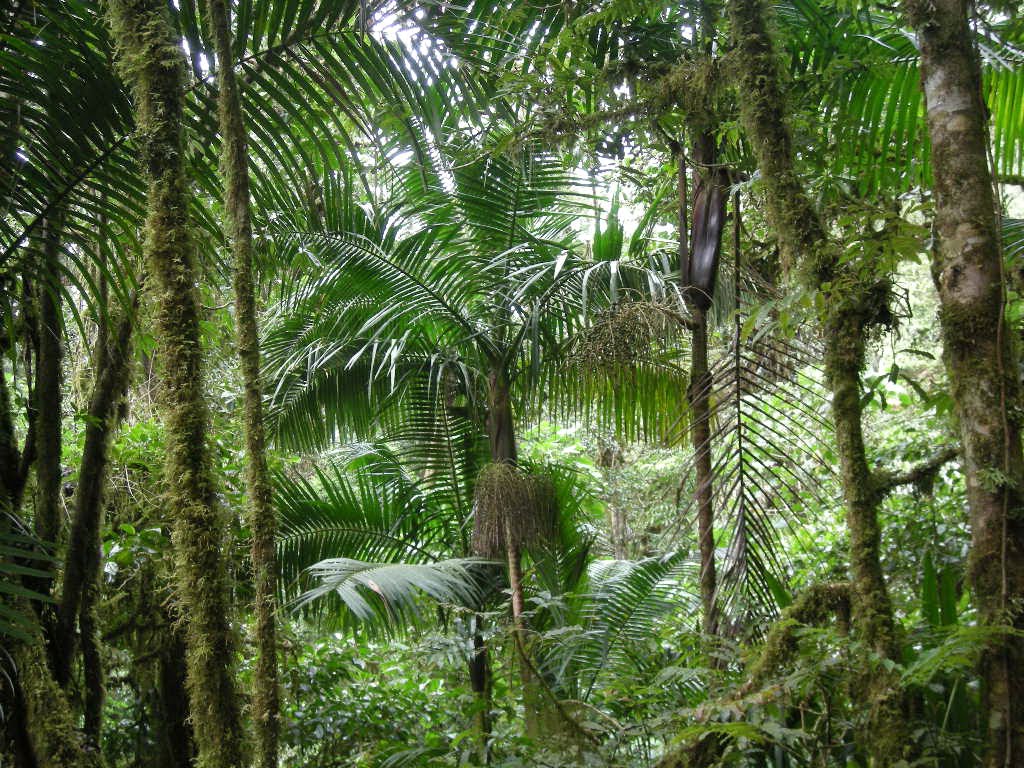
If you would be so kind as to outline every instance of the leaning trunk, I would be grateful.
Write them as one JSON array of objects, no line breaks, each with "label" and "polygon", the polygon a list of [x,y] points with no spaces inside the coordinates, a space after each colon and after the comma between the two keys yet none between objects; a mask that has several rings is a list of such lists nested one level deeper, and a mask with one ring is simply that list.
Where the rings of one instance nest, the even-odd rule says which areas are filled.
[{"label": "leaning trunk", "polygon": [[157,327],[162,365],[161,405],[165,427],[167,507],[174,518],[173,540],[177,597],[185,624],[190,712],[197,742],[200,768],[240,768],[244,763],[244,739],[234,673],[235,644],[230,621],[226,570],[223,556],[224,522],[216,504],[207,434],[208,416],[204,399],[196,276],[189,227],[189,194],[185,174],[182,112],[184,101],[184,58],[163,0],[111,0],[108,5],[113,37],[117,44],[120,67],[134,94],[137,129],[149,187],[145,248],[156,290]]},{"label": "leaning trunk", "polygon": [[1024,461],[1021,446],[1018,366],[1004,314],[1004,280],[992,176],[988,163],[988,137],[978,61],[968,17],[970,6],[965,0],[937,0],[927,3],[910,0],[907,10],[921,44],[921,74],[932,152],[935,204],[933,275],[939,296],[945,358],[961,434],[972,535],[969,577],[982,624],[998,629],[981,658],[983,717],[987,730],[984,762],[987,767],[1019,765],[1024,761],[1024,654],[1024,548]]},{"label": "leaning trunk", "polygon": [[222,164],[225,186],[225,210],[234,255],[234,281],[238,347],[245,396],[244,401],[245,440],[248,460],[246,478],[252,534],[251,557],[254,572],[257,658],[253,680],[252,710],[256,733],[257,764],[262,768],[275,768],[278,764],[279,710],[276,626],[276,569],[275,552],[276,522],[272,501],[262,407],[261,367],[253,274],[253,247],[246,131],[242,113],[238,82],[234,73],[228,5],[225,0],[209,0],[209,17],[211,33],[216,43],[219,117],[224,143]]}]

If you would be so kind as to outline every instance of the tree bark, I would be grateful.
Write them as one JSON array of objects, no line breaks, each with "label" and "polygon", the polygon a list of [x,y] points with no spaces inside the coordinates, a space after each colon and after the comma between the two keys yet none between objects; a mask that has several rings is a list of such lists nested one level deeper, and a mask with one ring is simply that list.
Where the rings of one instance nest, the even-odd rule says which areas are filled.
[{"label": "tree bark", "polygon": [[110,0],[108,7],[113,38],[118,46],[118,63],[134,94],[138,135],[148,183],[148,212],[146,224],[145,251],[155,283],[159,355],[162,362],[161,408],[165,427],[167,506],[174,519],[173,541],[177,598],[185,625],[190,711],[199,752],[198,768],[240,768],[245,762],[245,744],[235,678],[235,644],[230,619],[224,549],[224,522],[216,503],[209,448],[207,444],[208,416],[204,398],[199,323],[199,306],[188,215],[189,195],[186,179],[182,113],[184,101],[185,58],[173,31],[164,0]]},{"label": "tree bark", "polygon": [[[63,322],[61,310],[60,247],[61,215],[48,218],[44,223],[43,248],[40,279],[36,282],[37,324],[37,351],[34,392],[36,459],[35,533],[44,542],[57,544],[62,528],[60,515],[62,483],[61,461],[62,445],[62,400]],[[41,592],[48,593],[53,585],[34,582],[32,586]]]},{"label": "tree bark", "polygon": [[[778,66],[762,0],[729,0],[728,9],[736,51],[742,124],[754,148],[765,192],[768,218],[778,239],[784,267],[799,266],[807,283],[826,293],[822,320],[826,378],[832,394],[832,412],[850,542],[852,585],[851,603],[853,624],[862,642],[884,658],[900,661],[895,621],[879,555],[880,535],[878,508],[882,498],[868,465],[862,431],[861,376],[864,365],[865,332],[879,312],[875,279],[841,263],[839,247],[828,239],[823,221],[806,192],[795,169],[792,143],[785,117],[785,101],[779,83]],[[889,764],[903,756],[910,756],[914,747],[907,728],[906,703],[894,676],[877,672],[863,681],[859,696],[870,712],[869,750],[879,764]]]},{"label": "tree bark", "polygon": [[690,382],[687,395],[690,407],[691,431],[691,442],[695,457],[695,492],[697,504],[697,530],[700,558],[699,582],[700,586],[704,632],[710,636],[719,633],[716,603],[717,578],[715,557],[714,516],[713,498],[710,391],[712,387],[712,378],[708,363],[708,339],[706,314],[701,309],[692,308],[694,326],[692,334]]},{"label": "tree bark", "polygon": [[[1004,313],[1004,277],[992,176],[988,161],[989,138],[978,57],[973,43],[967,0],[908,1],[906,10],[920,42],[922,87],[931,142],[935,201],[934,240],[932,271],[939,297],[945,359],[959,423],[972,536],[968,575],[981,622],[996,629],[1024,630],[1024,464],[1021,447],[1019,368]],[[981,659],[983,718],[987,731],[984,764],[990,767],[1020,765],[1024,758],[1024,640],[1002,631],[987,645]]]},{"label": "tree bark", "polygon": [[276,563],[275,552],[276,522],[266,452],[261,383],[261,366],[253,273],[253,245],[246,128],[243,117],[238,83],[234,70],[228,5],[225,0],[209,0],[209,26],[216,45],[219,117],[224,143],[222,165],[225,187],[225,210],[234,258],[234,282],[238,347],[244,390],[244,415],[247,458],[246,480],[252,533],[251,558],[254,572],[257,658],[253,679],[252,713],[256,732],[257,764],[263,768],[277,768],[280,723],[276,627]]},{"label": "tree bark", "polygon": [[54,641],[55,678],[65,688],[70,680],[75,650],[75,628],[81,612],[88,623],[93,606],[86,607],[86,593],[98,587],[101,569],[101,534],[104,517],[103,494],[107,479],[109,447],[116,425],[118,404],[127,390],[130,358],[130,346],[136,300],[132,307],[119,322],[112,343],[108,343],[108,333],[99,332],[94,356],[96,373],[88,411],[79,477],[74,499],[74,513],[65,561],[65,567]]}]

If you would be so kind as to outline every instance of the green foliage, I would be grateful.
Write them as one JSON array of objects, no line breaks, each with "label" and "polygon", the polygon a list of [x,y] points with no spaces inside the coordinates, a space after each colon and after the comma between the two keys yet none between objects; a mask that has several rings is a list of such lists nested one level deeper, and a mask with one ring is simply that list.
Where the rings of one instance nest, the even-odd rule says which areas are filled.
[{"label": "green foliage", "polygon": [[[754,159],[759,143],[740,126],[735,49],[725,44],[732,22],[713,4],[613,0],[601,3],[377,3],[247,0],[232,2],[234,50],[227,62],[213,55],[200,1],[167,6],[189,60],[184,108],[187,223],[197,247],[198,330],[212,424],[213,488],[229,522],[222,546],[234,609],[252,596],[237,406],[240,398],[223,235],[215,79],[218,66],[236,69],[249,136],[258,296],[279,530],[287,765],[456,766],[479,760],[481,697],[472,692],[467,665],[484,642],[492,671],[490,765],[646,765],[696,743],[724,765],[864,765],[869,714],[853,704],[867,669],[913,695],[911,732],[929,766],[975,765],[981,711],[976,667],[980,652],[1004,630],[981,626],[963,580],[970,543],[962,475],[956,462],[888,494],[880,508],[880,564],[895,608],[901,658],[883,661],[833,618],[797,620],[791,614],[808,586],[847,580],[849,541],[834,470],[838,460],[820,368],[819,318],[840,293],[796,288],[779,271],[779,250],[762,208],[792,200],[765,188]],[[789,111],[798,172],[809,178],[806,210],[788,205],[787,215],[819,211],[842,269],[872,285],[867,365],[859,396],[871,465],[881,476],[909,470],[950,440],[953,394],[942,370],[931,277],[922,263],[934,215],[915,40],[894,8],[792,0],[775,5],[766,39],[783,54],[782,90],[760,105]],[[139,266],[146,202],[131,95],[112,67],[113,48],[100,6],[77,1],[17,4],[0,12],[0,305],[15,438],[27,444],[33,398],[32,298],[41,279],[65,294],[64,480],[69,492],[79,476],[86,355],[109,310],[146,282]],[[98,617],[108,691],[102,752],[111,768],[167,759],[171,691],[179,614],[169,578],[171,546],[164,460],[171,438],[153,417],[153,365],[164,362],[148,296],[143,292],[132,387],[112,455]],[[697,572],[687,386],[689,319],[679,281],[677,162],[709,121],[742,205],[710,312],[715,539],[724,638],[695,634]],[[1024,175],[1022,27],[1015,16],[979,6],[974,33],[982,60],[995,172],[1010,183]],[[0,631],[7,646],[36,637],[35,606],[49,601],[27,583],[61,567],[59,542],[39,542],[29,501],[0,522]],[[504,555],[507,515],[520,521],[527,654],[555,716],[551,738],[530,742],[523,729],[502,562],[471,560],[473,529],[488,524],[489,554]],[[526,521],[527,493],[497,494],[487,445],[488,377],[507,374],[521,461],[510,488],[544,476],[545,514]],[[1014,191],[1001,224],[1009,287],[1006,317],[1020,331],[1024,229]],[[756,661],[781,636],[788,661],[750,685]],[[63,216],[56,277],[39,257],[58,212]],[[620,516],[627,560],[613,559],[613,514]],[[252,638],[239,631],[243,675],[251,674]],[[622,454],[606,466],[599,451],[613,443]],[[1007,479],[992,469],[982,474],[992,489]],[[76,665],[71,704],[86,684]],[[18,676],[5,653],[3,675]]]}]

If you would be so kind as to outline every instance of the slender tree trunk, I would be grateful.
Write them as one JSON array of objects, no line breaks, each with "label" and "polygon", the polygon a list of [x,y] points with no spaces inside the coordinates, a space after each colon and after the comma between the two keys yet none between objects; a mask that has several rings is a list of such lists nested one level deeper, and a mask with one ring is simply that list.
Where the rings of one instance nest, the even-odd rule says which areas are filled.
[{"label": "slender tree trunk", "polygon": [[691,442],[695,457],[695,473],[697,509],[697,529],[700,557],[699,583],[701,596],[704,633],[715,636],[718,632],[716,601],[717,579],[715,553],[711,434],[711,413],[709,399],[712,382],[708,361],[708,339],[706,315],[702,310],[694,308],[692,312],[694,323],[691,346],[691,377],[688,392],[691,423]]},{"label": "slender tree trunk", "polygon": [[[539,736],[540,713],[537,690],[526,648],[526,630],[523,616],[524,608],[521,561],[521,555],[508,521],[506,519],[506,550],[513,629],[513,639],[519,661],[519,672],[523,695],[526,733],[533,737]],[[496,463],[518,464],[518,454],[508,377],[502,370],[491,371],[489,379],[489,396],[488,431],[490,442],[491,460]]]},{"label": "slender tree trunk", "polygon": [[[57,543],[61,530],[61,502],[62,480],[61,462],[62,442],[62,399],[63,322],[61,309],[60,260],[60,215],[45,220],[43,237],[42,274],[36,283],[37,323],[37,351],[34,394],[36,449],[35,471],[36,475],[35,524],[36,535],[45,542]],[[52,585],[33,583],[38,590],[48,593]]]},{"label": "slender tree trunk", "polygon": [[156,721],[157,741],[160,746],[160,768],[190,768],[195,764],[196,750],[193,725],[187,705],[187,671],[185,662],[187,647],[183,634],[178,628],[171,628],[168,640],[159,655],[157,674],[157,699],[152,713]]},{"label": "slender tree trunk", "polygon": [[[16,611],[26,618],[22,630],[30,635],[29,639],[8,638],[4,648],[17,673],[14,677],[6,676],[3,681],[6,702],[19,710],[11,717],[21,726],[18,741],[21,751],[19,762],[41,768],[98,768],[102,763],[97,753],[84,749],[70,704],[53,676],[47,656],[43,630],[37,614],[24,599],[9,595],[2,595],[0,602],[6,610]],[[20,511],[15,503],[20,497],[20,472],[6,466],[0,469],[0,530],[7,530]],[[15,441],[5,372],[0,368],[0,454],[5,462],[21,462]],[[13,489],[9,484],[10,480],[16,484]]]},{"label": "slender tree trunk", "polygon": [[853,594],[851,601],[853,623],[860,635],[860,639],[882,657],[899,661],[900,651],[892,605],[881,565],[880,550],[881,532],[877,513],[882,499],[868,465],[862,429],[861,374],[865,364],[865,333],[860,313],[836,311],[826,318],[824,330],[826,375],[832,395],[832,413],[849,534]]},{"label": "slender tree trunk", "polygon": [[478,755],[481,764],[490,764],[489,747],[489,741],[492,730],[491,714],[492,686],[492,671],[490,666],[488,649],[481,631],[482,618],[478,615],[473,618],[473,650],[468,663],[469,676],[472,690],[476,698],[478,709],[474,716],[474,724],[480,740]]},{"label": "slender tree trunk", "polygon": [[[713,458],[712,453],[710,396],[713,384],[709,363],[707,310],[712,297],[703,294],[703,286],[693,286],[694,259],[697,255],[698,228],[708,226],[707,210],[703,216],[697,209],[698,204],[710,194],[710,186],[722,183],[718,170],[708,167],[717,164],[717,152],[714,135],[702,130],[695,132],[693,143],[698,176],[694,188],[693,241],[687,245],[688,231],[680,230],[680,253],[687,255],[680,265],[685,282],[683,288],[688,300],[693,321],[691,344],[690,382],[687,394],[690,411],[692,448],[694,452],[697,512],[697,531],[700,556],[700,571],[699,575],[704,633],[717,636],[719,627],[716,603],[717,581],[715,554]],[[685,190],[685,164],[680,154],[681,188]],[[685,205],[685,195],[681,195],[680,206]]]},{"label": "slender tree trunk", "polygon": [[610,534],[613,556],[620,561],[629,558],[630,531],[628,521],[628,513],[622,503],[618,493],[615,489],[616,483],[614,476],[624,463],[623,451],[616,441],[612,440],[600,444],[597,452],[596,463],[604,472],[604,482],[609,489],[606,504],[609,517]]},{"label": "slender tree trunk", "polygon": [[224,519],[217,508],[207,436],[208,418],[204,398],[196,278],[188,218],[189,194],[185,175],[182,113],[184,100],[185,59],[171,26],[167,5],[163,0],[109,0],[109,15],[121,69],[134,92],[137,130],[149,185],[145,250],[155,282],[158,336],[162,366],[161,405],[165,427],[167,507],[174,518],[174,548],[177,597],[185,624],[190,711],[199,752],[198,768],[240,768],[245,762],[244,738],[234,672],[235,641],[231,628],[224,549]]},{"label": "slender tree trunk", "polygon": [[[58,611],[54,645],[55,675],[59,683],[66,688],[70,680],[75,650],[75,629],[81,613],[88,623],[91,619],[92,604],[86,607],[86,594],[97,589],[101,570],[101,534],[104,516],[103,493],[107,479],[109,447],[116,424],[118,407],[128,385],[131,337],[134,321],[134,306],[119,322],[112,343],[108,343],[108,333],[99,332],[94,355],[96,374],[89,406],[79,478],[74,497],[74,513],[65,561],[65,569]],[[85,643],[85,632],[83,627],[83,647]]]},{"label": "slender tree trunk", "polygon": [[98,576],[85,586],[79,616],[79,622],[83,663],[84,699],[83,730],[88,748],[97,751],[101,749],[102,741],[103,710],[106,697],[105,679],[101,653],[101,643],[98,610],[101,593],[101,588]]},{"label": "slender tree trunk", "polygon": [[[987,130],[979,64],[969,23],[969,4],[964,0],[907,1],[907,10],[921,45],[921,79],[931,143],[935,200],[933,275],[939,296],[945,358],[961,434],[972,535],[969,578],[982,623],[994,627],[1024,630],[1024,461],[1021,448],[1019,369],[1004,314],[1004,278],[992,177],[988,161],[989,134]],[[1024,763],[1024,639],[1000,633],[986,648],[981,661],[983,717],[987,730],[984,765],[1014,767]]]},{"label": "slender tree trunk", "polygon": [[[839,259],[840,249],[828,240],[823,223],[794,169],[792,143],[786,123],[776,56],[768,30],[762,0],[729,0],[728,9],[736,51],[741,99],[741,120],[755,150],[766,195],[768,217],[779,242],[784,267],[799,266],[810,285],[827,292],[823,321],[826,375],[832,395],[832,410],[850,540],[853,623],[862,641],[886,659],[900,661],[895,622],[879,556],[880,530],[877,515],[882,496],[868,466],[861,425],[860,378],[864,363],[864,332],[878,310],[873,279],[844,268]],[[859,696],[870,712],[870,752],[880,764],[890,764],[913,751],[905,716],[906,704],[895,678],[879,672],[863,682]]]},{"label": "slender tree trunk", "polygon": [[257,764],[263,768],[276,768],[278,763],[279,715],[279,692],[276,629],[276,570],[275,549],[276,523],[267,458],[262,406],[261,367],[253,272],[253,246],[246,130],[243,117],[238,83],[234,73],[229,11],[226,0],[209,0],[208,10],[211,33],[216,43],[219,116],[224,143],[222,164],[225,186],[225,209],[234,257],[234,281],[238,347],[244,390],[244,413],[247,459],[246,481],[252,534],[251,557],[254,572],[257,658],[253,682],[253,721],[255,725]]}]

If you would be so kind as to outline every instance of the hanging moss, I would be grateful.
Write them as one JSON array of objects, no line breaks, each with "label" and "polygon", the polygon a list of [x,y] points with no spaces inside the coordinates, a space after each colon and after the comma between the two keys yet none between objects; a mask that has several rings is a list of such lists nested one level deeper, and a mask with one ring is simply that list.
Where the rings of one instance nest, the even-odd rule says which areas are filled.
[{"label": "hanging moss", "polygon": [[183,146],[184,56],[171,25],[167,4],[162,0],[110,0],[108,9],[119,69],[133,90],[138,141],[148,182],[148,206],[144,247],[154,281],[159,359],[162,363],[160,401],[166,436],[166,506],[174,522],[173,538],[176,592],[187,635],[187,675],[191,715],[199,751],[198,768],[240,768],[245,762],[245,742],[234,675],[236,642],[233,635],[224,558],[224,519],[217,505],[207,440],[208,418],[204,397],[194,250],[190,241],[189,200]]}]

